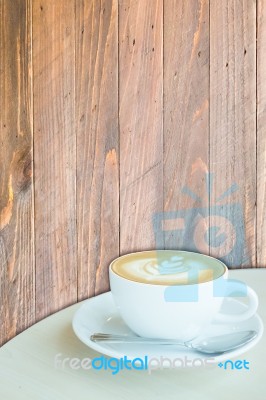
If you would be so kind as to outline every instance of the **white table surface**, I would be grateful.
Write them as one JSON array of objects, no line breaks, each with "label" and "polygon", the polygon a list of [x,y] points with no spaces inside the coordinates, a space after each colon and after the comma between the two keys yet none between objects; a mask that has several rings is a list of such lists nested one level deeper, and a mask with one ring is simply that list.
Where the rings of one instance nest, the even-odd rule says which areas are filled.
[{"label": "white table surface", "polygon": [[[160,370],[154,371],[149,375],[147,371],[122,371],[113,376],[110,371],[100,371],[79,369],[74,370],[69,367],[55,369],[54,358],[57,353],[61,353],[64,357],[93,358],[100,355],[88,348],[77,339],[72,331],[71,322],[74,314],[82,302],[57,313],[36,324],[3,346],[0,350],[0,399],[7,400],[42,400],[53,400],[128,399],[180,399],[184,400],[219,399],[244,399],[262,400],[266,399],[266,375],[265,371],[266,353],[266,344],[265,333],[259,344],[239,358],[250,361],[250,370],[227,370],[221,369],[216,365],[207,368],[190,369]],[[265,325],[266,319],[266,269],[232,270],[229,277],[242,280],[255,289],[259,297],[260,304],[258,311]]]}]

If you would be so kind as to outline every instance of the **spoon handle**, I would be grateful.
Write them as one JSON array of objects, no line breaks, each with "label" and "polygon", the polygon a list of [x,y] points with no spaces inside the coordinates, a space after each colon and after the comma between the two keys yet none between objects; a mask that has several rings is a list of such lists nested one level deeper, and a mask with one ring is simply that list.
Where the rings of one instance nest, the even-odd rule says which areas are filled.
[{"label": "spoon handle", "polygon": [[119,343],[127,343],[148,344],[171,345],[177,345],[181,346],[190,347],[190,346],[184,343],[177,340],[149,338],[140,337],[136,336],[118,335],[114,334],[96,333],[92,335],[91,334],[90,339],[94,342],[98,342]]},{"label": "spoon handle", "polygon": [[217,336],[212,336],[200,337],[184,342],[177,340],[166,339],[146,338],[137,336],[119,335],[115,334],[97,333],[90,336],[90,340],[94,342],[123,343],[133,344],[134,343],[140,344],[163,345],[171,345],[187,347],[204,354],[219,354],[239,348],[253,340],[257,335],[256,331],[250,330],[252,331],[244,331],[234,332]]}]

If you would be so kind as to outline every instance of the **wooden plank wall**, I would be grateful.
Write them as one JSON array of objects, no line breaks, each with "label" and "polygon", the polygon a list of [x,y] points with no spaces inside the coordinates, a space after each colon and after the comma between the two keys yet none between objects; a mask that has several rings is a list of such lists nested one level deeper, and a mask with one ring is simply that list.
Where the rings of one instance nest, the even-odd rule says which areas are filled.
[{"label": "wooden plank wall", "polygon": [[[171,212],[184,209],[191,210],[201,207],[208,207],[208,194],[205,177],[209,169],[209,22],[209,0],[184,0],[180,1],[173,0],[165,2],[164,11],[164,211],[170,213],[165,228],[166,232],[164,244],[166,248],[173,248],[180,247],[186,250],[192,250],[192,238],[181,235],[176,238],[175,229],[184,230],[184,223],[181,219],[174,224],[174,217],[172,223]],[[186,226],[193,225],[195,217],[194,211],[187,211]],[[202,242],[201,237],[197,234],[196,242],[201,243],[201,252],[208,253],[208,243]],[[202,231],[208,229],[208,221],[201,215],[197,224],[202,227]],[[184,191],[184,187],[195,193],[196,197],[192,197]]]},{"label": "wooden plank wall", "polygon": [[[238,251],[239,265],[256,266],[256,126],[256,2],[248,0],[240,1],[227,0],[223,1],[214,0],[210,2],[210,101],[211,105],[210,118],[210,169],[214,177],[211,194],[211,204],[223,205],[227,199],[217,201],[221,195],[233,185],[239,186],[230,198],[235,202],[240,204],[243,210],[243,219],[237,209],[225,208],[222,216],[213,217],[213,225],[225,225],[227,219],[228,248],[241,237],[244,245],[242,250],[240,243]],[[215,245],[215,233],[211,237],[211,246]],[[222,256],[223,248],[216,252],[217,257]],[[237,227],[237,237],[235,237],[235,231],[232,226]]]},{"label": "wooden plank wall", "polygon": [[18,0],[12,1],[5,0],[0,3],[0,109],[0,249],[0,339],[2,344],[35,321],[35,273],[34,230],[34,200],[32,170],[33,143],[32,126],[32,51],[31,47],[32,15],[30,0],[22,2]]},{"label": "wooden plank wall", "polygon": [[75,22],[74,18],[75,5],[74,0],[66,2],[56,2],[49,0],[44,2],[40,1],[33,1],[33,28],[32,32],[33,56],[33,116],[34,138],[34,182],[35,216],[34,223],[35,227],[36,283],[36,318],[39,319],[77,300],[77,275],[76,202],[76,139],[74,122],[75,78]]},{"label": "wooden plank wall", "polygon": [[98,0],[88,1],[76,1],[76,49],[75,56],[76,70],[75,125],[77,144],[77,236],[78,300],[106,291],[109,287],[107,266],[109,261],[119,255],[119,146],[118,119],[118,5],[117,0],[99,2]]},{"label": "wooden plank wall", "polygon": [[120,134],[120,250],[121,254],[146,248],[147,249],[154,248],[155,242],[152,220],[153,213],[162,209],[163,205],[163,29],[163,0],[146,0],[140,1],[126,0],[120,1],[119,14],[119,112]]},{"label": "wooden plank wall", "polygon": [[256,244],[257,266],[264,267],[266,266],[266,197],[266,186],[265,182],[266,178],[266,0],[258,0],[257,7],[257,172],[257,219]]},{"label": "wooden plank wall", "polygon": [[168,0],[72,0],[68,2],[47,0],[3,0],[0,4],[0,261],[0,340],[2,344],[38,320],[72,303],[108,290],[108,264],[114,258],[127,252],[157,247],[193,249],[222,258],[227,253],[230,267],[266,267],[266,261],[266,72],[266,0]]}]

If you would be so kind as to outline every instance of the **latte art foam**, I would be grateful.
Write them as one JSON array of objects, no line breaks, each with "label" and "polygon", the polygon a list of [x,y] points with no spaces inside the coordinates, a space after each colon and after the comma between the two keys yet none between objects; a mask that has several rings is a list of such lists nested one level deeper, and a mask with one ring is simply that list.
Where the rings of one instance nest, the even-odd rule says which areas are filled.
[{"label": "latte art foam", "polygon": [[213,280],[223,275],[225,268],[219,261],[206,256],[193,253],[166,250],[164,251],[148,251],[141,253],[130,254],[122,257],[114,261],[112,265],[112,270],[117,274],[125,278],[136,282],[163,285],[180,285],[201,283]]}]

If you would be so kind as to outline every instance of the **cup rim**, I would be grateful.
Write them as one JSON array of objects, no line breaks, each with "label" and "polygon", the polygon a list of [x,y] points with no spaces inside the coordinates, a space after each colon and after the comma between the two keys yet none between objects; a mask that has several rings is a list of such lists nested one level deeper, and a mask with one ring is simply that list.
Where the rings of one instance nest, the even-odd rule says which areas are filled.
[{"label": "cup rim", "polygon": [[[157,287],[181,286],[203,285],[212,283],[212,282],[222,278],[228,273],[228,268],[225,263],[218,259],[214,257],[200,253],[193,252],[191,251],[172,249],[164,249],[160,250],[146,250],[133,252],[125,254],[115,258],[116,259],[112,260],[109,266],[109,272],[122,279],[133,284],[141,285],[145,285]],[[198,256],[202,256],[202,257],[211,259],[219,263],[223,266],[224,270],[223,274],[214,279],[209,280],[204,282],[190,283],[181,285],[175,284],[171,285],[167,284],[158,284],[146,282],[140,282],[135,280],[129,279],[125,277],[120,275],[113,270],[112,267],[115,262],[122,259],[134,254],[139,254],[155,252],[165,252],[168,251],[176,251],[180,253],[193,254]]]}]

